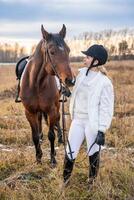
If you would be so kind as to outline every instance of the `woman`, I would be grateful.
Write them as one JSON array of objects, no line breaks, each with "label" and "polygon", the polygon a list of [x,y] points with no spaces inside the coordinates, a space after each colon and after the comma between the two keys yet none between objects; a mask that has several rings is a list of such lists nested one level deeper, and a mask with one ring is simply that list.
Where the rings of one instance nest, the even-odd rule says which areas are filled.
[{"label": "woman", "polygon": [[106,72],[102,71],[102,66],[106,63],[108,56],[106,49],[101,45],[96,44],[92,46],[86,51],[81,52],[87,56],[84,59],[84,63],[87,67],[82,68],[77,76],[75,85],[71,96],[70,105],[70,112],[72,121],[69,132],[68,141],[69,141],[66,148],[66,153],[64,161],[64,165],[63,176],[65,184],[68,183],[71,173],[73,169],[74,162],[76,158],[84,138],[86,138],[88,157],[89,155],[89,167],[90,165],[89,174],[89,184],[93,183],[94,180],[97,175],[99,167],[99,147],[105,143],[105,132],[110,126],[112,120],[114,104],[114,97],[113,86],[111,81],[106,74]]}]

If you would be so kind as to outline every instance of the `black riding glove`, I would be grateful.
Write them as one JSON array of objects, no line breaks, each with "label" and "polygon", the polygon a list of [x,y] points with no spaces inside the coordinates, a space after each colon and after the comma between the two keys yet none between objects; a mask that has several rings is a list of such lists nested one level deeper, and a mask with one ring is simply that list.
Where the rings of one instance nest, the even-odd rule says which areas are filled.
[{"label": "black riding glove", "polygon": [[96,144],[100,145],[104,145],[105,143],[105,134],[103,132],[99,131],[98,132],[98,136],[97,134],[96,141],[95,140]]},{"label": "black riding glove", "polygon": [[70,97],[71,93],[69,89],[70,88],[62,87],[62,95],[63,93],[66,97]]}]

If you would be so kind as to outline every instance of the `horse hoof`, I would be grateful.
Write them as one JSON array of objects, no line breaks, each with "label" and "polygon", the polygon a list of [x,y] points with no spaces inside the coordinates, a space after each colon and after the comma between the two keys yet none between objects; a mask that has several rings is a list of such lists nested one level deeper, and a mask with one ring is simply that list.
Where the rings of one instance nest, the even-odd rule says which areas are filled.
[{"label": "horse hoof", "polygon": [[43,143],[43,139],[39,139],[39,143],[42,144]]},{"label": "horse hoof", "polygon": [[57,162],[54,158],[54,160],[50,161],[51,168],[55,168],[57,164]]},{"label": "horse hoof", "polygon": [[41,158],[36,158],[37,165],[38,164],[42,164]]},{"label": "horse hoof", "polygon": [[62,138],[58,140],[58,144],[59,146],[64,143]]},{"label": "horse hoof", "polygon": [[37,164],[40,165],[38,164],[42,165],[42,161],[41,160],[37,160]]},{"label": "horse hoof", "polygon": [[56,168],[56,165],[58,164],[54,163],[51,163],[51,168]]}]

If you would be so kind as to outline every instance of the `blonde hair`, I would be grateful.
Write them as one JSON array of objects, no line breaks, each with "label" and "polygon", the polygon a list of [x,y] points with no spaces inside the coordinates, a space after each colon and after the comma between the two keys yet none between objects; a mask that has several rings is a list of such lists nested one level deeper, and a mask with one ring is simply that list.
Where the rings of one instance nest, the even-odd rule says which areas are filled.
[{"label": "blonde hair", "polygon": [[108,72],[104,66],[98,66],[98,70],[103,74],[107,76],[108,78],[112,80],[112,79]]}]

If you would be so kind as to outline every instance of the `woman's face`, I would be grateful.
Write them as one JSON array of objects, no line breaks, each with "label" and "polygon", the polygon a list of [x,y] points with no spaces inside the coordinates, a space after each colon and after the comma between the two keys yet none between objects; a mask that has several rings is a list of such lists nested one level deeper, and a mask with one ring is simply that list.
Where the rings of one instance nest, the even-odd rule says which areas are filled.
[{"label": "woman's face", "polygon": [[89,67],[90,66],[93,59],[94,58],[90,56],[86,56],[83,61],[85,66]]},{"label": "woman's face", "polygon": [[[83,61],[85,66],[90,67],[91,63],[92,63],[93,57],[89,56],[86,56]],[[94,65],[98,64],[98,60],[96,59],[93,64]]]}]

